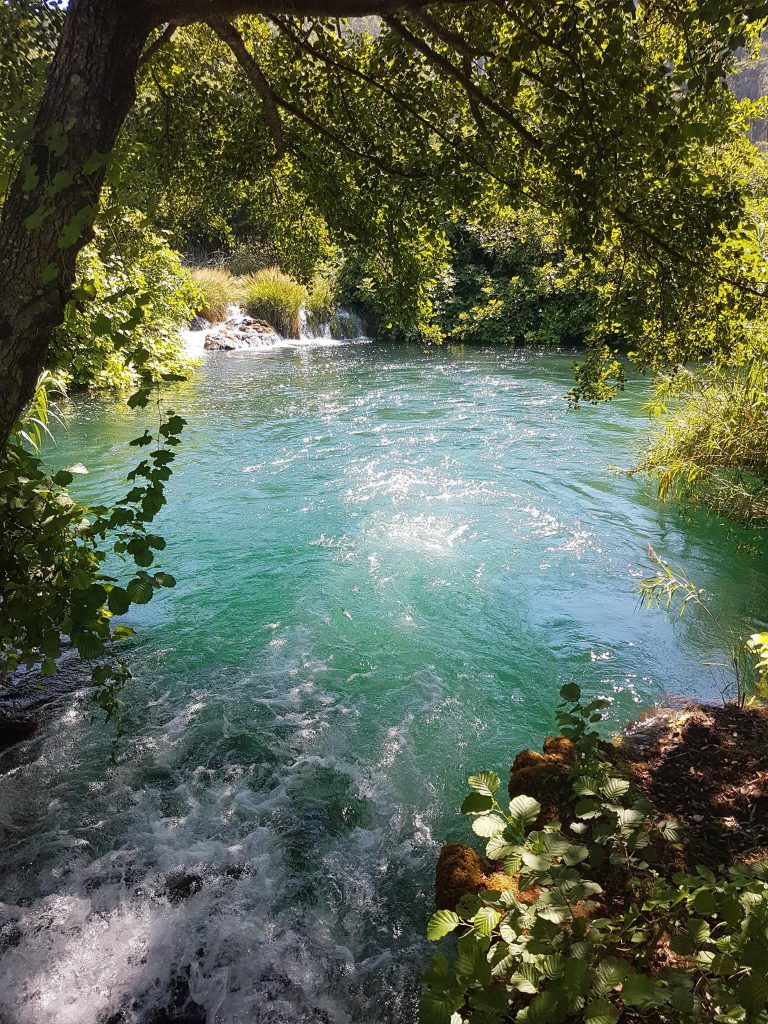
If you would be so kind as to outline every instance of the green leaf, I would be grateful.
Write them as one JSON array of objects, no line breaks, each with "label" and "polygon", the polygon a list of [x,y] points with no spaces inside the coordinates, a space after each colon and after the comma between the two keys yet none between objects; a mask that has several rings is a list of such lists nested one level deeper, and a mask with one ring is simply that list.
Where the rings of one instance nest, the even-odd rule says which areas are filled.
[{"label": "green leaf", "polygon": [[768,1002],[768,981],[763,977],[753,974],[740,979],[737,986],[736,992],[739,1002],[752,1018],[764,1011]]},{"label": "green leaf", "polygon": [[486,854],[490,860],[504,860],[513,855],[515,851],[515,846],[506,840],[503,836],[497,834],[489,838],[486,847]]},{"label": "green leaf", "polygon": [[715,896],[710,890],[702,889],[695,895],[694,904],[697,913],[707,916],[713,914],[717,911],[717,900]]},{"label": "green leaf", "polygon": [[481,907],[472,919],[472,923],[479,935],[490,935],[498,924],[502,916],[500,912],[494,908],[490,907]]},{"label": "green leaf", "polygon": [[430,917],[427,927],[427,938],[431,941],[438,941],[458,927],[461,922],[459,917],[455,912],[447,910],[439,910]]},{"label": "green leaf", "polygon": [[516,822],[522,825],[531,824],[536,821],[541,811],[541,804],[533,798],[522,795],[514,798],[510,801],[509,808],[509,812],[512,819]]},{"label": "green leaf", "polygon": [[616,1024],[620,1016],[617,1008],[611,1003],[604,999],[599,999],[591,1002],[586,1006],[584,1017],[589,1024]]},{"label": "green leaf", "polygon": [[559,1006],[557,997],[551,990],[547,989],[534,997],[529,1005],[527,1019],[528,1024],[553,1024],[557,1021],[561,1020],[563,1015],[559,1011]]},{"label": "green leaf", "polygon": [[72,638],[82,658],[87,660],[99,657],[104,654],[104,644],[99,638],[89,634],[85,634]]},{"label": "green leaf", "polygon": [[121,587],[113,587],[108,596],[108,607],[114,614],[119,615],[124,614],[128,611],[130,604],[130,599],[127,591]]},{"label": "green leaf", "polygon": [[710,929],[708,924],[702,920],[692,918],[688,922],[687,927],[687,931],[691,941],[697,945],[703,944],[709,940],[710,936]]},{"label": "green leaf", "polygon": [[477,774],[470,776],[467,781],[470,788],[475,791],[486,796],[493,796],[498,790],[501,784],[499,776],[495,773],[490,771],[484,771]]},{"label": "green leaf", "polygon": [[466,814],[473,814],[486,812],[492,808],[494,802],[492,797],[478,792],[472,792],[466,796],[461,806],[461,813]]},{"label": "green leaf", "polygon": [[581,697],[581,689],[576,683],[569,683],[561,687],[560,691],[560,695],[564,702],[576,703]]},{"label": "green leaf", "polygon": [[622,983],[627,976],[630,969],[627,961],[611,957],[606,957],[598,963],[595,969],[593,986],[597,995],[604,995]]},{"label": "green leaf", "polygon": [[130,627],[122,625],[118,625],[113,629],[112,634],[113,638],[118,640],[121,639],[126,639],[135,635],[135,631]]},{"label": "green leaf", "polygon": [[153,588],[151,583],[144,578],[136,577],[129,582],[127,588],[127,593],[131,602],[137,604],[145,604],[149,602],[153,595]]},{"label": "green leaf", "polygon": [[518,972],[511,975],[509,982],[516,990],[524,994],[532,995],[537,993],[538,989],[538,975],[531,964],[523,964]]},{"label": "green leaf", "polygon": [[604,794],[610,801],[615,801],[628,792],[630,785],[627,780],[616,777],[612,777],[607,780],[605,784],[601,787]]},{"label": "green leaf", "polygon": [[419,1018],[420,1024],[451,1024],[454,1012],[463,1004],[464,1000],[463,992],[452,989],[435,991],[427,988],[421,995],[419,1005]]},{"label": "green leaf", "polygon": [[653,981],[644,975],[632,973],[623,983],[621,990],[621,1000],[628,1005],[645,1005],[655,1003],[657,998],[656,988]]},{"label": "green leaf", "polygon": [[506,826],[506,821],[497,814],[485,814],[475,818],[472,823],[472,828],[476,835],[487,838],[502,833]]},{"label": "green leaf", "polygon": [[561,855],[564,862],[567,866],[573,866],[587,859],[589,855],[589,851],[587,847],[574,844],[569,844],[566,849]]},{"label": "green leaf", "polygon": [[587,776],[577,778],[573,785],[574,792],[579,796],[595,796],[599,793],[600,785],[599,780],[593,777]]}]

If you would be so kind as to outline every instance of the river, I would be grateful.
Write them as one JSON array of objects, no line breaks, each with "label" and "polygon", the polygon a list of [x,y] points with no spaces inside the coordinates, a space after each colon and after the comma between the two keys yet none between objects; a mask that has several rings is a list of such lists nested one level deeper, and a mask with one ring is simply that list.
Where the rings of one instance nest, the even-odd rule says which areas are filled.
[{"label": "river", "polygon": [[[667,694],[717,699],[723,679],[716,642],[693,612],[675,620],[637,608],[636,584],[649,571],[646,545],[685,567],[727,622],[754,621],[768,601],[768,582],[742,531],[658,502],[649,486],[610,471],[630,465],[648,429],[643,382],[634,383],[610,405],[569,412],[564,401],[573,356],[449,349],[431,353],[366,344],[307,344],[254,353],[210,354],[194,380],[177,388],[172,403],[190,421],[157,530],[169,541],[161,564],[179,583],[127,617],[138,633],[128,652],[135,678],[126,690],[127,728],[111,762],[112,732],[99,721],[84,690],[58,704],[36,736],[0,758],[2,846],[0,924],[0,1019],[6,1024],[353,1024],[405,1024],[413,1020],[418,976],[430,951],[421,935],[431,908],[434,863],[442,842],[469,834],[456,809],[467,773],[487,767],[503,772],[515,752],[551,732],[557,690],[565,680],[613,698],[609,724],[618,726]],[[142,415],[91,399],[79,401],[46,456],[53,467],[82,461],[90,474],[76,479],[77,495],[96,501],[120,496]]]}]

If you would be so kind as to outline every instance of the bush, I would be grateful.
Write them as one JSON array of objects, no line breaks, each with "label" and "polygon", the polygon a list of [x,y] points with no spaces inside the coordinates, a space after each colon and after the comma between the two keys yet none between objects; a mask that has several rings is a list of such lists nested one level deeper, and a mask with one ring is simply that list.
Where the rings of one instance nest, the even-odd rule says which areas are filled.
[{"label": "bush", "polygon": [[451,271],[443,280],[442,292],[437,303],[438,320],[448,339],[479,344],[571,345],[582,343],[589,333],[594,319],[595,298],[583,285],[581,263],[566,247],[554,224],[532,210],[519,210],[512,221],[501,220],[487,229],[457,224],[451,225],[452,260]]},{"label": "bush", "polygon": [[276,267],[272,267],[247,276],[243,282],[243,299],[246,310],[251,316],[264,320],[284,337],[298,338],[300,329],[299,318],[300,309],[307,297],[306,288],[285,274]]},{"label": "bush", "polygon": [[191,270],[190,274],[194,283],[200,292],[201,302],[197,310],[200,316],[212,323],[216,323],[226,320],[228,315],[228,305],[239,300],[241,291],[240,283],[228,270],[220,268],[196,267]]},{"label": "bush", "polygon": [[181,330],[192,318],[197,300],[195,288],[182,267],[179,256],[137,211],[124,211],[97,224],[93,241],[80,252],[77,265],[77,279],[73,299],[66,305],[63,323],[53,335],[50,369],[66,374],[67,382],[76,386],[104,389],[126,389],[134,386],[145,372],[157,379],[164,374],[184,374],[192,365],[181,340]]},{"label": "bush", "polygon": [[[115,625],[114,618],[127,612],[132,604],[147,604],[157,589],[175,586],[175,578],[164,572],[147,572],[166,542],[147,528],[166,501],[164,492],[185,420],[169,410],[154,435],[148,431],[129,443],[133,449],[150,445],[153,449],[128,475],[130,490],[112,506],[86,507],[72,499],[67,489],[78,467],[48,475],[38,452],[42,435],[49,432],[49,393],[61,393],[62,385],[47,372],[40,379],[31,407],[16,425],[6,446],[0,452],[0,576],[4,583],[0,600],[0,692],[18,670],[38,669],[43,677],[54,676],[62,649],[62,635],[67,636],[82,658],[94,662],[92,673],[95,702],[112,718],[120,713],[119,688],[131,674],[117,652],[117,642],[134,634],[128,626]],[[147,385],[128,400],[133,407],[145,406],[151,394]],[[120,584],[111,573],[118,568],[131,575]],[[111,559],[110,574],[105,573],[106,558]]]},{"label": "bush", "polygon": [[230,273],[239,276],[245,276],[275,266],[277,262],[277,255],[274,246],[258,241],[246,241],[237,244],[226,261],[226,266]]},{"label": "bush", "polygon": [[542,807],[533,797],[515,796],[504,810],[497,796],[501,783],[496,773],[485,771],[469,778],[470,791],[461,810],[472,817],[472,831],[486,840],[486,854],[515,884],[462,897],[455,911],[439,910],[431,917],[426,935],[434,941],[458,932],[454,961],[438,955],[427,973],[419,1011],[422,1024],[474,1021],[492,1024],[514,1020],[528,1024],[617,1024],[618,1020],[660,1022],[764,1022],[768,993],[768,864],[736,865],[720,875],[701,865],[692,873],[671,869],[677,850],[676,822],[661,817],[647,801],[635,794],[629,780],[603,755],[591,723],[599,719],[606,700],[581,705],[579,688],[571,683],[561,690],[563,701],[558,717],[562,735],[575,744],[576,758],[570,773],[570,807],[562,809],[570,826],[557,822],[535,829]]}]

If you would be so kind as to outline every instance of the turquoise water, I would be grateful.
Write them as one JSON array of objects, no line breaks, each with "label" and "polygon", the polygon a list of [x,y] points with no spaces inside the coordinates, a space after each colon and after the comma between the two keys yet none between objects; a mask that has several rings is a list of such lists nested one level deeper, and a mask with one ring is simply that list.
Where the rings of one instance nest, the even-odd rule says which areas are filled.
[{"label": "turquoise water", "polygon": [[[190,420],[168,502],[156,525],[169,542],[161,564],[179,584],[127,618],[139,630],[129,654],[136,677],[127,690],[128,730],[110,764],[110,734],[93,716],[86,692],[60,705],[39,734],[1,760],[3,845],[0,923],[0,1018],[10,1024],[119,1024],[123,1022],[411,1022],[417,981],[427,953],[422,926],[431,909],[433,868],[441,842],[468,834],[455,810],[467,772],[487,767],[503,770],[519,747],[538,744],[551,728],[557,688],[567,679],[612,698],[611,722],[617,726],[666,694],[715,697],[724,680],[711,639],[693,614],[676,621],[637,609],[636,584],[648,571],[647,544],[686,568],[728,622],[757,622],[768,605],[768,580],[740,532],[659,503],[645,485],[610,472],[609,465],[629,466],[647,428],[643,384],[634,384],[610,406],[568,413],[562,395],[569,385],[571,357],[451,350],[434,354],[350,344],[291,347],[253,354],[209,355],[196,379],[176,392],[172,404]],[[84,399],[48,454],[51,465],[85,462],[91,474],[77,480],[80,495],[97,500],[120,494],[140,416]]]}]

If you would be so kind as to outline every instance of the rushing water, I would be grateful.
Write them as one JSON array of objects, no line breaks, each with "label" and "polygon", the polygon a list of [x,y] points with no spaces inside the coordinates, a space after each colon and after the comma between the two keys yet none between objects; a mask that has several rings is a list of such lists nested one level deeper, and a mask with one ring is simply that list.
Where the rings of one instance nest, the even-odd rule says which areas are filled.
[{"label": "rushing water", "polygon": [[[136,678],[127,690],[128,728],[110,763],[111,733],[93,719],[86,692],[59,704],[37,736],[2,757],[0,816],[4,834],[0,915],[0,1019],[7,1024],[367,1022],[412,1022],[418,973],[427,953],[421,932],[431,904],[433,867],[441,842],[467,834],[455,810],[468,771],[505,765],[520,746],[537,745],[551,728],[556,691],[565,679],[615,698],[611,719],[617,725],[667,693],[713,697],[722,681],[711,639],[692,614],[676,621],[637,609],[635,586],[648,569],[646,544],[685,566],[727,621],[753,620],[766,606],[768,584],[739,532],[659,504],[645,485],[610,472],[609,464],[628,466],[647,426],[638,384],[608,406],[568,413],[562,397],[569,383],[570,357],[444,350],[431,355],[355,344],[208,357],[200,374],[173,397],[190,422],[159,529],[169,541],[161,565],[180,582],[128,618],[140,630],[129,653]],[[54,466],[83,461],[91,474],[78,480],[79,494],[96,500],[119,495],[130,455],[124,443],[138,432],[135,414],[84,400],[49,455]]]}]

